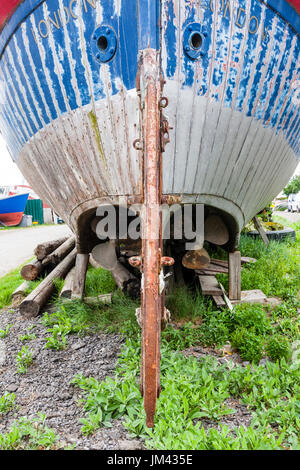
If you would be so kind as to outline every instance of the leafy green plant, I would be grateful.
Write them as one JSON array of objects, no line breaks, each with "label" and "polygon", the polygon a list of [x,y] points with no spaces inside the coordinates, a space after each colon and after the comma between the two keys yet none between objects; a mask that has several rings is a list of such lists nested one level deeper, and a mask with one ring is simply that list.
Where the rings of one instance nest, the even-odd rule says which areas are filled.
[{"label": "leafy green plant", "polygon": [[67,335],[74,333],[82,333],[88,328],[84,320],[79,316],[70,316],[67,311],[67,306],[60,305],[58,311],[50,315],[46,312],[43,317],[42,322],[45,326],[50,326],[51,328],[47,329],[47,333],[52,333],[52,336],[47,337],[45,348],[60,350],[65,348],[67,344]]},{"label": "leafy green plant", "polygon": [[22,349],[17,355],[16,360],[18,366],[17,369],[17,373],[25,373],[27,372],[27,368],[32,364],[33,360],[33,352],[26,347],[24,345]]},{"label": "leafy green plant", "polygon": [[[103,426],[111,426],[113,419],[124,418],[124,425],[132,435],[142,438],[146,446],[151,449],[186,450],[192,449],[207,450],[221,449],[246,450],[296,448],[299,422],[296,396],[299,392],[299,381],[298,372],[294,370],[285,362],[268,363],[264,366],[243,367],[232,364],[218,364],[211,356],[204,359],[186,358],[181,354],[172,350],[169,342],[163,342],[162,347],[161,376],[162,390],[157,406],[155,428],[151,430],[145,427],[145,416],[136,378],[139,370],[140,350],[137,339],[129,338],[119,357],[115,379],[109,378],[102,383],[91,377],[75,376],[72,384],[82,390],[82,399],[80,403],[87,415],[81,420],[83,425],[82,432],[88,435]],[[237,411],[228,407],[226,401],[231,395],[253,410],[253,420],[250,427],[228,427],[222,423],[223,417]],[[218,429],[205,430],[201,424],[203,419],[219,423]],[[286,403],[285,412],[280,413],[282,403]],[[273,427],[277,417],[279,426]],[[285,402],[283,396],[287,398]]]},{"label": "leafy green plant", "polygon": [[60,350],[65,348],[67,344],[67,337],[66,339],[67,334],[69,334],[71,330],[68,327],[60,325],[54,325],[53,327],[47,330],[47,332],[52,333],[52,336],[46,337],[47,341],[45,345],[45,349],[49,349]]},{"label": "leafy green plant", "polygon": [[5,339],[3,338],[7,337],[8,334],[10,329],[13,325],[7,325],[5,329],[0,329],[0,338]]},{"label": "leafy green plant", "polygon": [[295,194],[299,192],[300,190],[300,175],[295,175],[284,189],[283,191],[286,196],[289,196],[289,194],[295,193]]},{"label": "leafy green plant", "polygon": [[0,398],[0,415],[3,414],[8,413],[15,405],[15,396],[13,393],[9,393],[7,392],[1,397]]},{"label": "leafy green plant", "polygon": [[270,331],[270,323],[266,316],[266,312],[263,306],[258,304],[243,304],[235,306],[233,315],[232,326],[234,328],[240,328],[252,329],[258,335],[264,335]]},{"label": "leafy green plant", "polygon": [[277,334],[278,335],[271,336],[268,340],[266,346],[266,352],[268,356],[269,357],[273,360],[277,360],[283,358],[287,360],[289,360],[291,356],[291,346],[289,341],[288,338]]},{"label": "leafy green plant", "polygon": [[201,338],[201,343],[205,346],[220,346],[228,341],[229,337],[229,329],[226,320],[225,323],[218,313],[217,315],[211,315],[210,317],[206,317],[203,321],[200,328]]},{"label": "leafy green plant", "polygon": [[35,339],[36,339],[36,335],[32,333],[30,334],[29,332],[24,335],[20,335],[19,337],[19,340],[22,342],[31,341]]},{"label": "leafy green plant", "polygon": [[249,330],[243,327],[244,328],[239,328],[234,331],[231,336],[231,342],[234,347],[238,349],[240,353],[242,358],[246,361],[250,361],[255,363],[259,362],[262,356],[263,352],[263,342],[262,337],[258,336],[253,328]]},{"label": "leafy green plant", "polygon": [[45,423],[46,416],[39,413],[38,417],[31,420],[25,418],[21,418],[14,423],[9,431],[3,434],[0,434],[0,450],[16,450],[20,449],[25,450],[54,450],[64,448],[64,443],[60,442],[54,431],[47,427]]}]

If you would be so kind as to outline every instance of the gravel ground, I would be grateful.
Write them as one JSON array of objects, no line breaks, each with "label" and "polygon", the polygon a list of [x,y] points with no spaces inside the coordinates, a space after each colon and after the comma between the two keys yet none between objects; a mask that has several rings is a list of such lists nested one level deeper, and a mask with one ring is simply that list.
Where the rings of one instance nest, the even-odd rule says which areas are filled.
[{"label": "gravel ground", "polygon": [[[132,439],[120,421],[114,421],[113,428],[103,428],[91,436],[85,437],[80,432],[81,425],[79,419],[84,416],[84,412],[77,404],[80,394],[80,390],[69,383],[77,372],[87,376],[92,376],[99,380],[104,380],[109,376],[113,376],[117,358],[122,344],[121,338],[117,335],[100,334],[81,337],[74,335],[68,335],[68,346],[65,350],[57,351],[44,348],[47,333],[39,318],[28,320],[21,316],[17,310],[6,310],[0,312],[0,329],[4,329],[8,325],[13,325],[4,339],[0,339],[0,397],[6,392],[13,392],[15,396],[16,406],[14,410],[0,418],[0,433],[6,432],[15,419],[22,417],[33,418],[40,412],[46,415],[46,425],[51,428],[68,444],[76,444],[76,449],[91,450],[134,450],[143,448],[141,442]],[[25,374],[17,373],[16,355],[25,344],[33,353],[34,361]],[[32,325],[36,327],[29,332],[36,334],[36,339],[26,342],[20,341],[19,336],[25,334]]]}]

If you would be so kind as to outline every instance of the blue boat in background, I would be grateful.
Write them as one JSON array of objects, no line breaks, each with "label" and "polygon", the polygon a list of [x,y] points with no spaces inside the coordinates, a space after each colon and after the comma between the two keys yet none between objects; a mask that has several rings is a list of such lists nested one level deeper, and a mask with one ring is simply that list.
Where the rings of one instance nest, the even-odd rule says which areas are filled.
[{"label": "blue boat in background", "polygon": [[15,195],[7,197],[0,199],[0,225],[9,226],[18,226],[22,219],[29,194],[21,194],[19,195]]}]

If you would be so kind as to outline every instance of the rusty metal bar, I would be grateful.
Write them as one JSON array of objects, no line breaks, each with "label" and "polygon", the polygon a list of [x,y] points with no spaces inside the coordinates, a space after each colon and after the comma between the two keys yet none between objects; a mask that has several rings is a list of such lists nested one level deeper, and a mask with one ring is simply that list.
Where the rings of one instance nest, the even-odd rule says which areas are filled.
[{"label": "rusty metal bar", "polygon": [[142,113],[142,127],[144,156],[143,160],[144,196],[144,202],[142,218],[142,270],[143,274],[141,304],[142,338],[141,389],[144,399],[144,406],[146,413],[146,425],[153,428],[157,397],[160,392],[160,335],[161,331],[162,301],[160,290],[159,276],[161,268],[162,236],[160,207],[162,196],[161,153],[160,131],[161,125],[161,112],[160,108],[161,92],[159,53],[153,49],[147,49],[142,52],[140,71],[140,82]]}]

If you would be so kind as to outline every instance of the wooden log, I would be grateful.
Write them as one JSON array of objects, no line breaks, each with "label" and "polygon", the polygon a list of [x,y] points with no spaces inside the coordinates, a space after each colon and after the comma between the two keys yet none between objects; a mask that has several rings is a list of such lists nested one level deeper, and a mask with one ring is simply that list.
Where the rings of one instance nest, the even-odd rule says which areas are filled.
[{"label": "wooden log", "polygon": [[84,297],[83,301],[89,305],[96,305],[100,303],[107,304],[111,304],[112,300],[112,295],[111,293],[109,294],[105,294],[99,295],[95,297]]},{"label": "wooden log", "polygon": [[90,254],[84,254],[78,253],[76,257],[75,272],[73,282],[72,299],[82,299],[84,294],[85,282],[87,269],[88,267]]},{"label": "wooden log", "polygon": [[256,263],[257,260],[255,258],[247,257],[241,257],[241,263],[244,264],[249,264],[247,263],[251,264],[252,262],[252,264]]},{"label": "wooden log", "polygon": [[56,278],[64,278],[64,277],[74,265],[76,256],[76,248],[48,275],[23,301],[20,305],[20,313],[29,318],[34,317],[38,315],[41,309],[48,299],[52,293],[54,289],[54,285],[53,280]]},{"label": "wooden log", "polygon": [[51,253],[69,238],[70,237],[62,237],[62,238],[46,242],[40,244],[35,248],[34,253],[38,260],[42,260]]},{"label": "wooden log", "polygon": [[62,261],[63,258],[72,251],[75,246],[75,237],[70,237],[63,243],[51,253],[43,259],[42,264],[46,265],[50,264],[55,265]]},{"label": "wooden log", "polygon": [[114,239],[109,241],[98,245],[93,249],[91,257],[96,268],[97,267],[102,267],[110,271],[118,287],[123,291],[129,294],[133,298],[139,297],[140,289],[140,282],[138,278],[133,274],[122,264],[118,260],[116,253],[116,245]]},{"label": "wooden log", "polygon": [[30,285],[29,281],[24,281],[12,294],[12,298],[16,297],[17,296],[23,295],[24,296],[26,295],[26,291],[29,287]]},{"label": "wooden log", "polygon": [[256,229],[260,235],[265,245],[268,246],[269,244],[269,240],[265,232],[261,223],[260,222],[258,217],[256,216],[252,218]]},{"label": "wooden log", "polygon": [[30,263],[22,267],[21,271],[20,273],[23,279],[28,281],[32,281],[38,278],[41,273],[43,272],[44,268],[45,267],[41,264],[43,263],[37,259],[35,259]]},{"label": "wooden log", "polygon": [[[211,263],[208,267],[201,269],[202,273],[204,271],[209,274],[210,272],[215,274],[218,273],[224,274],[228,273],[228,268]],[[199,273],[200,270],[195,270],[196,273]]]},{"label": "wooden log", "polygon": [[61,291],[60,296],[62,298],[66,298],[71,299],[73,286],[73,282],[75,273],[75,267],[73,267],[66,276],[64,285]]},{"label": "wooden log", "polygon": [[238,250],[234,252],[229,254],[229,259],[228,263],[229,269],[229,291],[228,295],[230,300],[241,300],[241,254]]},{"label": "wooden log", "polygon": [[24,281],[21,285],[17,287],[17,289],[13,292],[11,297],[12,301],[12,306],[14,307],[20,304],[22,300],[26,297],[26,292],[30,285],[29,281]]},{"label": "wooden log", "polygon": [[117,264],[111,272],[114,279],[119,288],[125,292],[126,292],[133,298],[137,298],[140,293],[140,283],[139,279],[135,276],[128,270],[127,270],[125,266],[118,262]]}]

